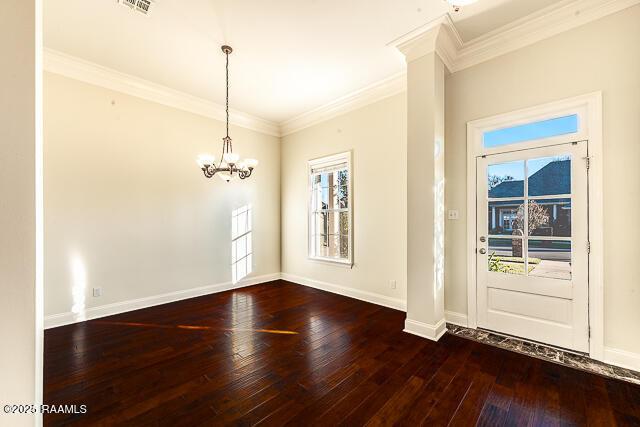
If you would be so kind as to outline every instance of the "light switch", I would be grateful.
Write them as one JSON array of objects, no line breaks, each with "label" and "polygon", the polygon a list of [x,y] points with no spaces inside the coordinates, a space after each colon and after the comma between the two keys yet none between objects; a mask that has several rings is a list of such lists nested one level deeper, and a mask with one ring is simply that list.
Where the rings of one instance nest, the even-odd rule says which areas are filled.
[{"label": "light switch", "polygon": [[457,210],[449,210],[448,213],[448,219],[451,220],[458,220],[459,218],[459,211]]}]

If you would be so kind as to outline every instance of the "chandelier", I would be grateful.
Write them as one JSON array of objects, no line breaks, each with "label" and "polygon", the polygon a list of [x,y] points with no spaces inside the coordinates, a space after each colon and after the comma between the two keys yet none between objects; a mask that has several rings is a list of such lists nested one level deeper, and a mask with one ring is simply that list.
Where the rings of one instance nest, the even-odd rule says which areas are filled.
[{"label": "chandelier", "polygon": [[211,155],[205,154],[198,156],[197,163],[203,172],[206,178],[211,178],[216,175],[224,181],[229,182],[235,178],[245,179],[249,177],[259,162],[254,159],[249,159],[241,160],[238,154],[233,153],[232,140],[229,136],[229,55],[234,50],[229,46],[225,45],[220,48],[226,56],[226,136],[222,138],[223,144],[221,157],[217,165],[215,162],[215,157]]}]

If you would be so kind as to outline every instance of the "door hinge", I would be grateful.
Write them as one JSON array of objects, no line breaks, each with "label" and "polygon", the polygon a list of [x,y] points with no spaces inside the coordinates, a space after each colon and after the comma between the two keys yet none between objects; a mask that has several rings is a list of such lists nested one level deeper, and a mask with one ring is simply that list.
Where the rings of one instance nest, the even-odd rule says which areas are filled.
[{"label": "door hinge", "polygon": [[585,161],[586,169],[589,170],[590,168],[590,161],[591,157],[588,156],[583,158]]},{"label": "door hinge", "polygon": [[588,337],[591,338],[591,328],[589,325],[588,330]]},{"label": "door hinge", "polygon": [[587,253],[590,254],[591,252],[591,245],[589,240],[587,243]]}]

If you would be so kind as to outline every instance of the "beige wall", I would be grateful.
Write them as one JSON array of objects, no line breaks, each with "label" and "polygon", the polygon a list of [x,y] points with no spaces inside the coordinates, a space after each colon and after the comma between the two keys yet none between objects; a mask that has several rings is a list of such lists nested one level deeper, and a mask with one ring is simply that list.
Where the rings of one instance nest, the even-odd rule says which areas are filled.
[{"label": "beige wall", "polygon": [[446,81],[446,146],[446,204],[448,209],[459,209],[461,213],[459,221],[447,221],[446,236],[446,309],[466,314],[466,125],[468,121],[600,90],[603,92],[604,134],[605,330],[605,345],[640,354],[640,334],[636,331],[640,322],[640,248],[640,231],[634,224],[636,213],[640,211],[640,193],[637,188],[640,183],[640,27],[640,5],[523,49],[451,75]]},{"label": "beige wall", "polygon": [[[406,300],[406,97],[403,93],[335,118],[284,137],[282,149],[282,272],[304,278],[332,284],[401,300]],[[307,259],[307,222],[308,194],[307,161],[319,157],[353,149],[354,265],[352,269]],[[390,289],[389,280],[397,280],[397,289]]]},{"label": "beige wall", "polygon": [[[261,163],[250,180],[226,184],[218,178],[207,180],[194,162],[198,153],[209,152],[218,156],[224,131],[223,123],[46,72],[44,84],[45,156],[45,314],[50,315],[92,307],[231,281],[230,257],[231,211],[250,202],[253,206],[254,275],[278,273],[280,269],[280,190],[279,177],[280,146],[278,138],[235,127],[231,129],[235,151],[246,157],[256,157]],[[97,298],[92,296],[92,287],[102,287],[104,296]]]},{"label": "beige wall", "polygon": [[[0,313],[0,407],[9,404],[35,404],[41,388],[35,384],[41,380],[41,356],[35,355],[41,348],[41,338],[36,321],[36,160],[37,153],[36,136],[37,107],[36,100],[36,58],[37,52],[36,25],[37,2],[24,0],[3,0],[0,4],[0,49],[2,56],[0,71]],[[0,425],[33,425],[33,417],[26,415],[10,415],[0,412]]]},{"label": "beige wall", "polygon": [[[281,272],[403,302],[406,298],[407,187],[406,176],[406,94],[399,94],[284,137],[280,147],[277,139],[234,127],[235,148],[262,161],[254,179],[240,185],[206,181],[194,167],[195,154],[217,148],[223,124],[208,119],[49,74],[45,86],[46,152],[46,262],[47,314],[70,311],[73,301],[73,265],[83,265],[87,279],[85,294],[87,307],[222,282],[230,279],[228,242],[230,210],[250,201],[254,206],[257,274]],[[604,95],[605,299],[605,345],[640,353],[640,337],[629,325],[640,324],[640,251],[637,244],[640,234],[631,222],[640,208],[640,194],[631,184],[640,182],[640,52],[640,7],[635,7],[452,75],[446,78],[446,209],[460,209],[460,220],[446,222],[445,309],[466,314],[466,123],[472,120],[599,90]],[[307,160],[353,149],[354,209],[354,265],[353,269],[307,260]],[[93,299],[89,290],[96,285],[104,288],[104,297]],[[397,289],[390,289],[389,280],[397,280]]]},{"label": "beige wall", "polygon": [[[640,353],[640,336],[631,325],[640,325],[640,267],[639,230],[632,225],[634,213],[640,211],[640,194],[631,183],[640,183],[640,48],[640,7],[636,6],[528,47],[448,76],[446,82],[446,208],[460,210],[460,220],[446,221],[445,309],[462,314],[467,312],[466,253],[466,125],[468,121],[597,91],[603,91],[604,114],[605,346]],[[283,272],[397,298],[406,298],[406,177],[404,172],[406,151],[406,95],[401,94],[316,125],[283,138],[282,162],[286,166],[282,173],[282,256]],[[310,261],[306,257],[306,161],[315,157],[354,148],[355,268],[350,270]],[[392,165],[383,180],[375,169],[379,164]],[[398,291],[389,290],[387,281],[398,276]]]}]

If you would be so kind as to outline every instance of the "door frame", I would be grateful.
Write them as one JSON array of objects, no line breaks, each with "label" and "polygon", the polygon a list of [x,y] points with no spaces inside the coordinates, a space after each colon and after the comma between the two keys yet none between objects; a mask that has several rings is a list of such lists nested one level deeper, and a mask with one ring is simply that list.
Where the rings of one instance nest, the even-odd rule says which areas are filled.
[{"label": "door frame", "polygon": [[[590,246],[588,279],[589,287],[589,357],[602,361],[604,357],[604,285],[603,246],[604,242],[603,229],[603,163],[602,159],[603,147],[602,124],[602,92],[598,91],[580,96],[467,122],[467,315],[467,327],[477,329],[477,301],[476,252],[477,248],[476,173],[476,158],[480,156],[559,144],[582,140],[588,140],[588,152],[589,172],[588,177],[589,221],[588,230]],[[574,114],[578,114],[579,128],[578,133],[519,143],[489,149],[483,148],[483,136],[484,132]]]}]

